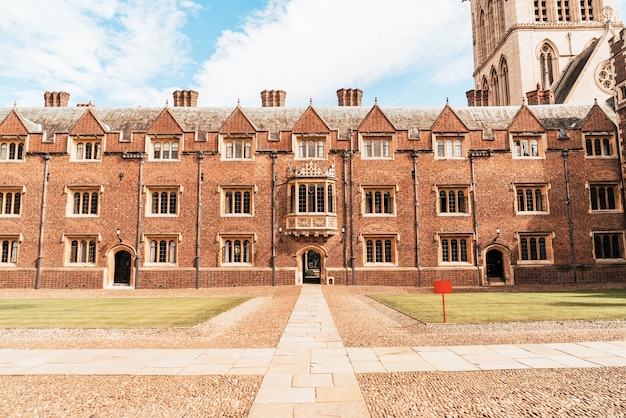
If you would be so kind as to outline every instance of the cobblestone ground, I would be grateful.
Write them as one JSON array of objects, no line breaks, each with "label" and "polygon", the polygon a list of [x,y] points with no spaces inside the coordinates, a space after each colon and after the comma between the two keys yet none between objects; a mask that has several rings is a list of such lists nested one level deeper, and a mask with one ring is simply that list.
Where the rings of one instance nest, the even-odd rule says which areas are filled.
[{"label": "cobblestone ground", "polygon": [[449,418],[480,417],[608,417],[626,417],[626,368],[594,368],[586,369],[501,370],[496,371],[396,373],[382,374],[361,374],[357,376],[372,418],[405,417],[445,417]]},{"label": "cobblestone ground", "polygon": [[262,380],[262,376],[74,376],[0,376],[0,416],[9,418],[18,417],[86,417],[92,418],[131,417],[246,417]]}]

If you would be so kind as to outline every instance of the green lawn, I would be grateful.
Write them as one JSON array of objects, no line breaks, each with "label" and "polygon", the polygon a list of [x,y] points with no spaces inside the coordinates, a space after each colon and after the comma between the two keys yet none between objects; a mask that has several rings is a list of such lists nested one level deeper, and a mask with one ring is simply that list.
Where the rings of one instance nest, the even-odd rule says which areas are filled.
[{"label": "green lawn", "polygon": [[0,299],[0,328],[151,328],[190,327],[228,310],[246,301],[249,297],[211,297],[207,298],[96,298],[74,299]]},{"label": "green lawn", "polygon": [[[604,291],[543,292],[500,292],[454,293],[445,295],[446,317],[448,323],[470,323],[493,322],[577,320],[611,320],[626,319],[626,290],[606,290]],[[374,299],[426,323],[443,323],[442,300],[441,294],[410,294],[388,295],[369,295]]]}]

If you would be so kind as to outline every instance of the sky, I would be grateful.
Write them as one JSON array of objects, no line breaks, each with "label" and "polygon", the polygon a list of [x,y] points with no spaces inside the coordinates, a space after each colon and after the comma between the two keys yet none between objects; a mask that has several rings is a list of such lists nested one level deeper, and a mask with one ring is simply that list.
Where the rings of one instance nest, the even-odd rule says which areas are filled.
[{"label": "sky", "polygon": [[[198,106],[261,106],[260,91],[278,89],[287,91],[286,106],[337,106],[337,88],[357,88],[363,90],[363,105],[372,106],[376,101],[382,106],[443,106],[448,99],[452,106],[467,106],[465,92],[473,88],[473,69],[470,4],[458,0],[44,0],[0,0],[0,107],[42,107],[44,91],[65,91],[70,93],[70,106],[90,102],[99,107],[162,107],[172,103],[172,91],[193,89],[199,92]],[[620,0],[620,8],[626,11],[626,0]]]}]

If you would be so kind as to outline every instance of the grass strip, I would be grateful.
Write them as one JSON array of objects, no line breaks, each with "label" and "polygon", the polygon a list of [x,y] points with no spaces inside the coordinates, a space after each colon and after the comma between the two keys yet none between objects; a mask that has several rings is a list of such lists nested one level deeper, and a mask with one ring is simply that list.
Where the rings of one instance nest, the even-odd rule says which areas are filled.
[{"label": "grass strip", "polygon": [[209,297],[207,298],[96,298],[74,299],[0,299],[0,327],[5,328],[154,328],[191,327],[230,309],[250,299],[249,297]]}]

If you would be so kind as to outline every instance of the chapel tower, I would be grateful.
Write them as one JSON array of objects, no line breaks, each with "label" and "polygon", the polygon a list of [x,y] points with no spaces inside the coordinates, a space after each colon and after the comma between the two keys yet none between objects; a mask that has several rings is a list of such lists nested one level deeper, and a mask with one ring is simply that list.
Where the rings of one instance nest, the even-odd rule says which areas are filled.
[{"label": "chapel tower", "polygon": [[469,106],[522,105],[524,98],[528,98],[530,104],[566,103],[571,104],[587,103],[594,98],[601,102],[613,97],[613,73],[610,63],[610,48],[608,41],[624,27],[620,17],[619,0],[471,0],[475,90],[467,91]]}]

